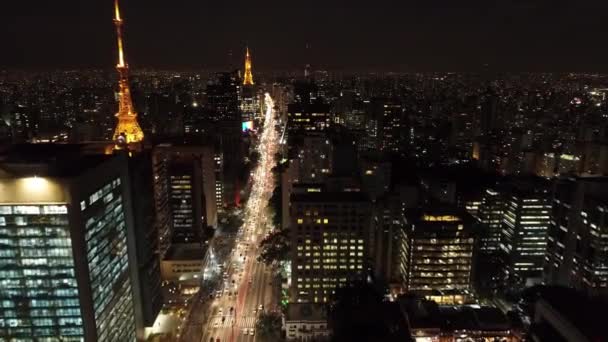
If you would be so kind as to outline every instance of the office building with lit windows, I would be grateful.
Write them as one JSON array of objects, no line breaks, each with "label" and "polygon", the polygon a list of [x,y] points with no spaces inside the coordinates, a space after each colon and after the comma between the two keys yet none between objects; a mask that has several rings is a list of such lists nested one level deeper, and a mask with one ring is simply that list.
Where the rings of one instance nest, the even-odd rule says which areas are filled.
[{"label": "office building with lit windows", "polygon": [[316,303],[327,302],[336,288],[347,285],[354,281],[364,279],[367,273],[368,244],[371,220],[371,209],[369,199],[361,193],[310,192],[312,193],[293,193],[290,199],[290,218],[292,275],[291,302],[312,302]]},{"label": "office building with lit windows", "polygon": [[297,158],[299,159],[299,168],[300,182],[305,183],[322,183],[332,171],[332,163],[333,145],[326,135],[317,133],[312,133],[301,137],[301,144],[298,144]]},{"label": "office building with lit windows", "polygon": [[164,220],[164,225],[158,227],[161,241],[162,256],[166,253],[172,243],[201,243],[204,239],[204,227],[209,226],[215,227],[217,223],[217,193],[216,170],[217,158],[212,147],[207,146],[162,144],[155,147],[154,152],[154,177],[157,185],[155,193],[156,209]]},{"label": "office building with lit windows", "polygon": [[313,132],[326,131],[331,125],[331,117],[329,105],[319,102],[315,102],[313,103],[293,103],[288,105],[287,120],[288,118],[287,128],[290,133],[303,132]]},{"label": "office building with lit windows", "polygon": [[130,269],[137,269],[133,246],[134,240],[130,207],[126,155],[108,156],[81,156],[74,145],[56,146],[39,144],[14,147],[0,156],[0,336],[12,341],[36,340],[41,341],[134,341],[136,333],[133,290]]},{"label": "office building with lit windows", "polygon": [[472,288],[471,276],[475,241],[473,228],[474,220],[466,211],[449,207],[445,208],[428,207],[420,209],[405,210],[405,225],[399,233],[399,270],[401,274],[404,290],[424,292],[452,290],[465,291]]},{"label": "office building with lit windows", "polygon": [[591,295],[608,295],[608,254],[606,250],[608,246],[608,177],[564,177],[555,181],[552,203],[552,217],[548,232],[547,250],[543,274],[545,283],[577,288]]},{"label": "office building with lit windows", "polygon": [[368,147],[374,149],[386,152],[400,152],[403,146],[403,139],[402,135],[404,130],[403,117],[403,109],[401,103],[396,99],[378,98],[374,98],[370,101],[369,108],[370,116],[369,124],[366,128],[366,135],[368,142]]},{"label": "office building with lit windows", "polygon": [[479,207],[478,215],[481,231],[479,238],[480,238],[480,251],[485,254],[491,254],[495,253],[499,250],[502,230],[503,212],[503,198],[500,192],[492,188],[487,188],[483,194],[481,203]]},{"label": "office building with lit windows", "polygon": [[505,255],[506,275],[510,282],[530,285],[539,282],[542,275],[543,266],[547,244],[547,231],[551,217],[551,206],[549,185],[544,179],[533,179],[513,181],[503,193],[503,219],[500,246],[501,252]]}]

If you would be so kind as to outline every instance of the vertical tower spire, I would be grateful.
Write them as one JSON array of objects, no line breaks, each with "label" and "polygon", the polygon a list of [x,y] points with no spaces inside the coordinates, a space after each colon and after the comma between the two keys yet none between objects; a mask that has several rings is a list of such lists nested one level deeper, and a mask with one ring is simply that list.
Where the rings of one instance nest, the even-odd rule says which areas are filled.
[{"label": "vertical tower spire", "polygon": [[244,79],[243,84],[246,85],[254,85],[252,73],[252,66],[251,59],[248,47],[246,48],[245,65]]},{"label": "vertical tower spire", "polygon": [[137,114],[134,109],[132,102],[128,80],[128,65],[125,60],[123,45],[123,32],[122,30],[123,20],[120,14],[120,10],[118,0],[114,0],[115,14],[114,22],[116,27],[117,33],[118,57],[118,63],[116,67],[119,75],[119,90],[118,95],[119,107],[116,116],[118,120],[112,139],[116,142],[116,148],[119,149],[128,144],[142,142],[144,135],[137,121]]}]

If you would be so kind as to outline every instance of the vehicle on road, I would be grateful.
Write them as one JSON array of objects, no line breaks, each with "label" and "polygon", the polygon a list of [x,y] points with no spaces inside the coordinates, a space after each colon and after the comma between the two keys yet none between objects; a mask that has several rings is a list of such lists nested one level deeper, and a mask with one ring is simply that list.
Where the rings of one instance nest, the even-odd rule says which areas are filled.
[{"label": "vehicle on road", "polygon": [[254,330],[255,329],[251,328],[249,330],[249,335],[254,336]]}]

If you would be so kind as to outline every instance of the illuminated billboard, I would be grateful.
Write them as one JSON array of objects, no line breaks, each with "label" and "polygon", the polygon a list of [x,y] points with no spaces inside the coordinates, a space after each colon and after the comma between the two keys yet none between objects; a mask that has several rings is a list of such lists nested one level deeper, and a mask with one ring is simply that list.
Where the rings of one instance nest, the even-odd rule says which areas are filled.
[{"label": "illuminated billboard", "polygon": [[246,132],[252,130],[253,130],[253,121],[244,121],[246,122],[242,122],[242,132]]}]

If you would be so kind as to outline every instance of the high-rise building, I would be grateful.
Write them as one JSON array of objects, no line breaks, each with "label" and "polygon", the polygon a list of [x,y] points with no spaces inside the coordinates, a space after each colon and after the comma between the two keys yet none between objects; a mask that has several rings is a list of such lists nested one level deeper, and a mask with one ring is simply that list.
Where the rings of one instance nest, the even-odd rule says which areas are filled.
[{"label": "high-rise building", "polygon": [[398,100],[392,99],[373,99],[370,104],[372,113],[371,117],[376,119],[378,123],[378,128],[377,136],[379,140],[377,146],[381,151],[390,152],[399,152],[402,148],[402,134],[404,131],[405,126],[403,123],[403,109],[401,104]]},{"label": "high-rise building", "polygon": [[400,199],[396,195],[392,194],[379,200],[375,208],[372,223],[373,235],[372,244],[370,249],[373,260],[373,269],[376,277],[390,283],[400,283],[399,260],[399,240],[400,232],[405,228],[405,218],[402,208]]},{"label": "high-rise building", "polygon": [[299,173],[299,181],[303,183],[318,183],[323,182],[326,176],[331,173],[332,163],[332,146],[331,142],[326,135],[317,133],[315,134],[308,134],[301,137],[301,142],[295,146],[298,150],[297,158],[299,159],[299,163],[297,164],[300,168]]},{"label": "high-rise building", "polygon": [[145,327],[152,327],[163,305],[161,288],[158,229],[155,225],[156,215],[154,196],[152,153],[151,149],[144,149],[128,157],[128,169],[130,193],[137,196],[131,196],[131,201],[125,206],[133,212],[133,224],[136,259],[137,268],[131,268],[132,273],[137,277],[133,277],[133,290],[135,301],[134,306],[138,340],[142,338],[145,333]]},{"label": "high-rise building", "polygon": [[253,80],[252,71],[252,63],[248,47],[246,50],[245,63],[245,68],[243,81],[243,85],[241,91],[241,105],[240,103],[242,125],[243,129],[251,128],[253,122],[260,111],[260,106]]},{"label": "high-rise building", "polygon": [[479,218],[481,230],[480,239],[480,251],[485,254],[489,254],[496,253],[500,248],[502,230],[503,212],[503,198],[497,190],[493,188],[488,188],[483,194],[481,205],[479,207]]},{"label": "high-rise building", "polygon": [[547,231],[551,216],[551,205],[548,184],[543,180],[537,179],[512,182],[504,193],[503,217],[500,248],[506,257],[506,267],[507,277],[515,283],[526,284],[539,283],[542,272],[547,243]]},{"label": "high-rise building", "polygon": [[251,129],[253,126],[253,122],[260,117],[260,103],[254,86],[244,85],[242,88],[240,97],[241,101],[240,108],[241,112],[242,130]]},{"label": "high-rise building", "polygon": [[136,272],[135,235],[132,228],[133,216],[130,207],[131,196],[125,155],[109,156],[81,156],[79,146],[70,145],[58,146],[41,145],[17,146],[4,154],[0,159],[0,309],[0,336],[13,340],[112,341],[134,341],[136,333],[132,272]]},{"label": "high-rise building", "polygon": [[118,63],[116,67],[119,74],[119,89],[118,94],[119,108],[116,115],[117,119],[117,125],[114,132],[113,139],[116,143],[116,148],[123,148],[125,145],[142,142],[144,136],[143,132],[137,121],[137,115],[132,102],[128,76],[128,72],[129,68],[126,62],[123,49],[123,29],[123,20],[121,16],[118,1],[119,0],[115,0],[115,17],[114,21],[116,26],[118,47]]},{"label": "high-rise building", "polygon": [[[239,98],[240,90],[239,77],[237,72],[221,72],[212,75],[207,84],[206,91],[206,95],[207,101],[205,107],[209,120],[216,121],[234,121],[240,125],[239,106]],[[241,127],[237,125],[237,130]]]},{"label": "high-rise building", "polygon": [[237,72],[231,72],[229,73],[217,73],[211,79],[207,85],[206,93],[207,97],[207,109],[208,117],[217,122],[215,129],[217,133],[215,135],[219,141],[217,142],[222,159],[220,164],[223,168],[222,175],[222,183],[223,204],[229,206],[237,205],[240,190],[239,185],[239,177],[241,177],[245,158],[242,130],[242,124],[239,106],[241,92],[240,87],[239,76]]},{"label": "high-rise building", "polygon": [[287,127],[289,132],[292,133],[316,131],[326,131],[331,125],[331,116],[328,105],[317,102],[312,103],[293,103],[288,105],[288,118]]},{"label": "high-rise building", "polygon": [[161,241],[161,250],[166,252],[171,243],[200,243],[204,241],[204,228],[208,226],[216,227],[217,223],[217,211],[216,156],[212,147],[203,146],[162,144],[156,147],[154,153],[154,170],[156,186],[156,205],[159,216],[163,218],[164,226],[159,226]]},{"label": "high-rise building", "polygon": [[290,216],[292,276],[291,301],[296,302],[327,302],[337,287],[345,286],[354,281],[365,279],[368,254],[371,218],[371,209],[369,199],[363,193],[339,193],[312,192],[308,193],[295,193],[290,196]]},{"label": "high-rise building", "polygon": [[433,208],[406,210],[405,215],[406,224],[401,231],[399,251],[399,266],[404,288],[409,291],[430,292],[434,290],[469,290],[473,287],[471,277],[475,239],[473,228],[474,219],[467,212],[449,207],[443,208]]},{"label": "high-rise building", "polygon": [[583,177],[581,178],[562,178],[557,180],[554,189],[552,218],[548,233],[547,249],[544,273],[545,283],[578,288],[593,295],[608,293],[608,256],[605,250],[608,245],[608,177]]}]

